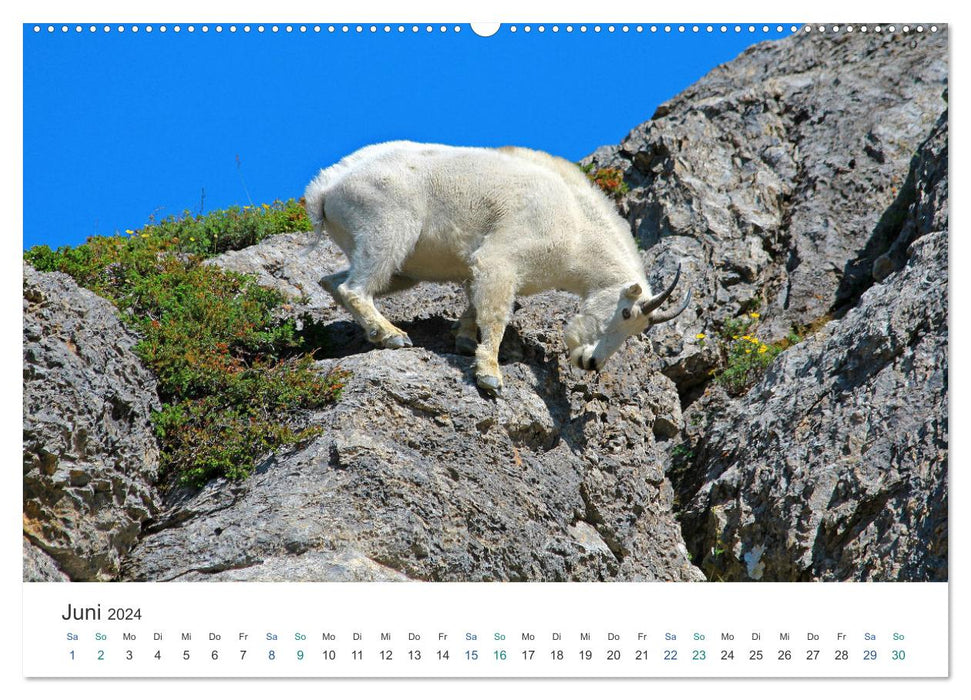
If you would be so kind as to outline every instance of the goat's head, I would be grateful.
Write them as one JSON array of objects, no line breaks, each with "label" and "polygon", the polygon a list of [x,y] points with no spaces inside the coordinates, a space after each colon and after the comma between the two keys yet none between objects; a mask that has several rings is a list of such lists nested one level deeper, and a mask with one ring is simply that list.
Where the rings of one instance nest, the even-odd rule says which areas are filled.
[{"label": "goat's head", "polygon": [[609,287],[592,293],[582,302],[578,313],[565,328],[564,334],[570,360],[574,366],[587,370],[600,370],[612,354],[617,351],[627,338],[645,331],[651,326],[673,319],[685,310],[690,302],[691,294],[690,288],[678,308],[661,312],[659,308],[671,295],[680,280],[680,264],[672,284],[654,296],[638,282]]}]

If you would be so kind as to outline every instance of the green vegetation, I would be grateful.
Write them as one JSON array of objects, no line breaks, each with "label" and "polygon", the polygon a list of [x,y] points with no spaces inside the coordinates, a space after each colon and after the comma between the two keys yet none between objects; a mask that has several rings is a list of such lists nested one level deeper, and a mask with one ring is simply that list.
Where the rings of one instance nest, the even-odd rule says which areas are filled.
[{"label": "green vegetation", "polygon": [[737,396],[748,390],[762,375],[778,354],[802,340],[796,333],[790,333],[784,340],[774,343],[765,343],[756,336],[759,314],[755,312],[749,312],[742,316],[723,323],[719,332],[718,345],[724,360],[724,370],[715,374],[715,380],[723,386],[730,395]]},{"label": "green vegetation", "polygon": [[317,429],[298,426],[300,412],[338,400],[346,374],[338,371],[323,377],[314,372],[310,341],[297,330],[293,320],[279,318],[288,300],[280,293],[257,285],[253,278],[204,264],[205,257],[250,245],[279,232],[310,229],[300,204],[292,200],[259,207],[235,207],[208,215],[168,218],[122,235],[93,237],[76,248],[37,246],[25,252],[25,259],[38,270],[63,272],[117,306],[124,322],[141,336],[134,350],[158,378],[163,408],[153,418],[162,447],[164,468],[184,483],[198,485],[213,477],[243,478],[252,471],[255,459],[268,451],[313,437]]},{"label": "green vegetation", "polygon": [[689,461],[694,458],[694,454],[689,442],[685,442],[672,447],[672,456],[676,458],[682,458],[685,460]]},{"label": "green vegetation", "polygon": [[613,198],[616,199],[629,191],[629,187],[623,179],[623,172],[617,168],[596,168],[592,162],[586,165],[578,165],[591,181],[595,183],[604,193]]}]

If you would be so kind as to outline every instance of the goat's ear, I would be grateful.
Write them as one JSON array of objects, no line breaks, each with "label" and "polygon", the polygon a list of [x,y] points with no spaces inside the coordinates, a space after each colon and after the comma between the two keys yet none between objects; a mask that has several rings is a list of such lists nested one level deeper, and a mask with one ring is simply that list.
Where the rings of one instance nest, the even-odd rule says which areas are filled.
[{"label": "goat's ear", "polygon": [[642,288],[639,284],[635,282],[626,288],[624,293],[627,298],[631,300],[636,300],[641,296],[642,292]]}]

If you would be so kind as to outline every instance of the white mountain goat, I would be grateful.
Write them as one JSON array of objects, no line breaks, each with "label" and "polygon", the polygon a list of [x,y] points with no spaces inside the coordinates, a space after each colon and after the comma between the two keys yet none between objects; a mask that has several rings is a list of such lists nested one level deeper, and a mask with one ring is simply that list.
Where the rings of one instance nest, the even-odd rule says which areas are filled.
[{"label": "white mountain goat", "polygon": [[609,201],[574,163],[525,148],[470,148],[391,141],[363,148],[320,172],[305,190],[306,210],[318,235],[325,230],[348,256],[350,268],[319,281],[365,330],[369,341],[387,348],[410,347],[411,339],[376,310],[373,297],[409,287],[419,281],[462,283],[470,303],[458,322],[456,348],[474,356],[477,386],[494,396],[503,386],[497,355],[516,295],[528,295],[557,288],[580,296],[580,310],[564,330],[571,362],[580,369],[599,370],[627,338],[680,314],[690,302],[690,289],[679,307],[662,313],[657,309],[672,294],[680,275],[680,267],[671,286],[653,296],[628,225]]}]

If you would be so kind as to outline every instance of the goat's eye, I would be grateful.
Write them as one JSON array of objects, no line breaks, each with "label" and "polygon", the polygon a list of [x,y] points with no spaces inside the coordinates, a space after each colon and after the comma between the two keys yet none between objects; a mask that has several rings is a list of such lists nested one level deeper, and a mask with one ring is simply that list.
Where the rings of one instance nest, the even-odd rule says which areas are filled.
[{"label": "goat's eye", "polygon": [[625,320],[630,319],[631,315],[631,310],[628,308],[624,308],[622,312],[622,315]]}]

